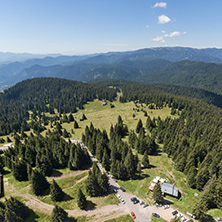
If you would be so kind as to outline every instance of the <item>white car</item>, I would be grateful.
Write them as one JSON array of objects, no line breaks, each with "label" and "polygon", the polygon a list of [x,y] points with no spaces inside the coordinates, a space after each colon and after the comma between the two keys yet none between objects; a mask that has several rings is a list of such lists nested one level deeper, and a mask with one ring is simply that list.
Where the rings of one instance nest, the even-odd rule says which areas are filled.
[{"label": "white car", "polygon": [[167,205],[164,205],[163,208],[165,209],[167,209],[171,206]]},{"label": "white car", "polygon": [[125,203],[125,201],[123,199],[121,200],[124,205]]},{"label": "white car", "polygon": [[182,222],[187,220],[187,218],[183,216],[182,216],[180,220],[182,221]]}]

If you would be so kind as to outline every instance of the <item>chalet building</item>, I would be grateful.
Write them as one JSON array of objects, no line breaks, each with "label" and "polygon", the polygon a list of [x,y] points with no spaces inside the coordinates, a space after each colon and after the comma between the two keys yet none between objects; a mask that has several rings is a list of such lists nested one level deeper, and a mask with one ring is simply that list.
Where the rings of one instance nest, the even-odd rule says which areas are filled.
[{"label": "chalet building", "polygon": [[179,192],[178,188],[171,184],[165,183],[161,184],[160,183],[162,194],[163,192],[163,195],[167,194],[175,197],[178,197],[179,193]]}]

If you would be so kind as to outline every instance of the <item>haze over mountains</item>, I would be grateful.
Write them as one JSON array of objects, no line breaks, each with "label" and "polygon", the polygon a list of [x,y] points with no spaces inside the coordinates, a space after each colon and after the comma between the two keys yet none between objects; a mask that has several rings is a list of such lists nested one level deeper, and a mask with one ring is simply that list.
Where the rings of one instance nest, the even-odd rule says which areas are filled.
[{"label": "haze over mountains", "polygon": [[25,61],[19,61],[2,65],[0,67],[0,89],[3,89],[23,80],[36,77],[55,77],[81,81],[89,81],[101,78],[109,78],[124,79],[148,83],[165,83],[186,86],[200,87],[218,94],[222,94],[222,49],[211,48],[205,49],[200,49],[177,47],[166,47],[162,48],[152,48],[126,52],[113,52],[102,54],[79,56],[62,56],[52,57],[48,56],[44,58],[29,59]]}]

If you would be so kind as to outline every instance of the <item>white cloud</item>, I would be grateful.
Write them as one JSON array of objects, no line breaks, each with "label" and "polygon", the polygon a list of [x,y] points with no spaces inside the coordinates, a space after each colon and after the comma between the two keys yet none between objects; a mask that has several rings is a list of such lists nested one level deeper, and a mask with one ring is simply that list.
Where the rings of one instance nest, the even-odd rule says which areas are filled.
[{"label": "white cloud", "polygon": [[171,20],[168,16],[164,15],[160,15],[159,17],[158,15],[158,23],[160,24],[164,24],[170,22]]},{"label": "white cloud", "polygon": [[171,33],[170,32],[169,37],[180,36],[182,34],[180,32],[176,31]]},{"label": "white cloud", "polygon": [[183,33],[176,31],[171,33],[170,32],[169,37],[172,37],[184,35],[188,32],[183,32]]},{"label": "white cloud", "polygon": [[158,36],[154,38],[153,37],[152,41],[155,41],[163,43],[165,42],[164,37],[165,36]]},{"label": "white cloud", "polygon": [[146,28],[149,28],[151,26],[147,25],[146,24]]},{"label": "white cloud", "polygon": [[188,32],[183,32],[183,33],[176,31],[169,33],[171,34],[164,33],[166,32],[164,31],[161,32],[166,34],[162,35],[163,36],[158,36],[152,39],[152,41],[157,41],[163,43],[167,42],[166,41],[165,38],[170,38],[178,36],[184,35]]},{"label": "white cloud", "polygon": [[166,31],[162,30],[161,33],[166,33]]},{"label": "white cloud", "polygon": [[154,8],[158,7],[162,8],[166,8],[167,7],[167,3],[165,2],[159,2],[158,4],[158,2],[152,7]]}]

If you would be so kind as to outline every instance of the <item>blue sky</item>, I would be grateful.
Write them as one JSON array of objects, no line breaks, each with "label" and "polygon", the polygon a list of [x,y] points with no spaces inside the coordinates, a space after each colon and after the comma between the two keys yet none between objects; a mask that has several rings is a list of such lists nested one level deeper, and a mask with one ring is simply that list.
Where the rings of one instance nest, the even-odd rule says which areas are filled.
[{"label": "blue sky", "polygon": [[0,52],[7,52],[51,53],[74,54],[82,54],[99,52],[118,51],[125,51],[143,48],[166,46],[180,46],[200,48],[213,47],[222,48],[222,0],[166,0],[161,1],[149,0],[0,0]]}]

